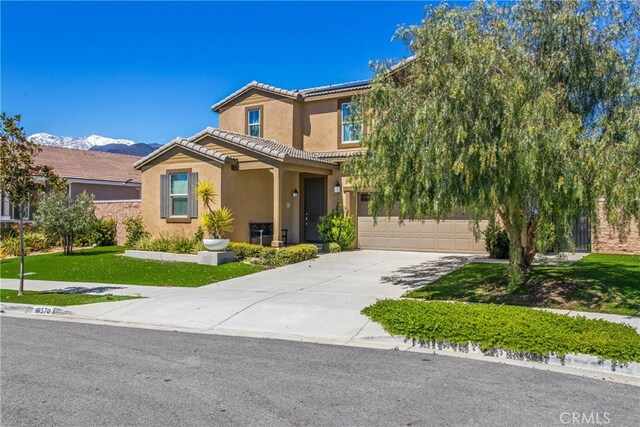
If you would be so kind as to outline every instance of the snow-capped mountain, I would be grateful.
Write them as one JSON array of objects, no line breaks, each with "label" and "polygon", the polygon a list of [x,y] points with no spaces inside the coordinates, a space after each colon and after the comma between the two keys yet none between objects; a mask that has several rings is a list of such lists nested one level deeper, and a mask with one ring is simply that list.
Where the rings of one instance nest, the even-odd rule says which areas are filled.
[{"label": "snow-capped mountain", "polygon": [[88,150],[96,146],[102,146],[112,144],[117,144],[130,146],[136,144],[136,142],[128,139],[117,139],[109,138],[97,135],[91,135],[87,137],[74,137],[58,136],[45,133],[37,133],[28,137],[28,139],[39,144],[43,145],[81,149]]}]

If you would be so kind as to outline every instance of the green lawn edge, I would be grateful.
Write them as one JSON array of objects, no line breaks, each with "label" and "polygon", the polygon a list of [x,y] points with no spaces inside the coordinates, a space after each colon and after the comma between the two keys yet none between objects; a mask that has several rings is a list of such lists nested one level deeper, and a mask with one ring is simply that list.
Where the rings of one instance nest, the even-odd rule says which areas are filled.
[{"label": "green lawn edge", "polygon": [[640,336],[634,327],[598,319],[588,319],[580,316],[575,317],[522,307],[502,305],[481,305],[451,302],[404,300],[380,300],[364,309],[362,313],[381,325],[389,334],[402,337],[420,343],[447,343],[457,347],[468,348],[469,343],[478,347],[485,353],[500,351],[515,352],[517,357],[533,360],[543,359],[553,355],[563,357],[570,353],[590,355],[619,364],[631,362],[640,362]]},{"label": "green lawn edge", "polygon": [[25,295],[18,296],[18,290],[0,289],[0,302],[6,303],[21,304],[56,306],[65,307],[63,306],[83,305],[97,303],[122,301],[141,298],[136,296],[127,296],[107,294],[105,295],[85,294],[69,293],[60,293],[41,291],[25,291]]},{"label": "green lawn edge", "polygon": [[[34,274],[27,274],[26,280],[58,281],[153,286],[198,287],[262,271],[265,267],[239,262],[232,262],[217,266],[204,265],[193,263],[147,260],[123,256],[125,247],[99,247],[74,251],[73,255],[65,255],[57,253],[27,256],[25,262],[25,272]],[[19,259],[15,258],[0,261],[0,279],[17,279],[19,275]]]}]

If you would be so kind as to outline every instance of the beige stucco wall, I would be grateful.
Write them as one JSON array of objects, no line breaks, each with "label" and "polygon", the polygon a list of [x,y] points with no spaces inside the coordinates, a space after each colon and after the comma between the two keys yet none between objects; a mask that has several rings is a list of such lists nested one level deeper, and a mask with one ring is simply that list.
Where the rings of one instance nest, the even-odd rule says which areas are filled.
[{"label": "beige stucco wall", "polygon": [[626,238],[621,240],[619,232],[614,230],[607,221],[604,209],[604,202],[601,201],[599,205],[599,224],[592,236],[592,252],[597,253],[635,254],[640,254],[640,239],[639,224],[633,222],[628,231]]},{"label": "beige stucco wall", "polygon": [[234,218],[234,231],[227,236],[233,241],[249,242],[249,222],[273,222],[273,175],[266,169],[239,171],[234,171],[227,165],[223,169],[221,197],[222,205],[227,207],[232,211]]},{"label": "beige stucco wall", "polygon": [[141,195],[140,187],[135,187],[120,185],[105,185],[78,183],[71,183],[71,196],[73,197],[85,191],[90,194],[94,194],[95,200],[135,200],[140,199]]},{"label": "beige stucco wall", "polygon": [[141,200],[129,200],[127,201],[99,201],[94,204],[96,217],[99,219],[112,219],[116,221],[116,240],[119,246],[125,243],[127,237],[124,223],[128,218],[140,215],[141,213]]},{"label": "beige stucco wall", "polygon": [[338,149],[338,103],[337,99],[324,100],[305,102],[303,110],[302,126],[303,138],[303,146],[305,150],[321,152],[334,151]]},{"label": "beige stucco wall", "polygon": [[246,109],[249,107],[255,107],[262,106],[262,137],[268,139],[273,139],[282,145],[294,146],[294,141],[299,146],[300,144],[299,137],[294,138],[294,105],[295,101],[289,98],[269,94],[259,91],[252,90],[243,95],[233,102],[233,104],[220,110],[219,115],[219,128],[226,130],[246,134]]},{"label": "beige stucco wall", "polygon": [[[191,172],[197,172],[199,181],[207,180],[212,182],[218,190],[221,189],[221,165],[217,162],[194,158],[189,154],[181,149],[174,149],[169,154],[159,157],[151,165],[143,167],[142,180],[142,214],[145,226],[150,233],[155,236],[166,235],[190,235],[196,232],[198,227],[198,218],[193,218],[187,223],[172,223],[160,217],[160,175],[166,174],[168,170],[183,169],[191,169]],[[201,214],[204,210],[203,202],[198,203],[198,213]]]}]

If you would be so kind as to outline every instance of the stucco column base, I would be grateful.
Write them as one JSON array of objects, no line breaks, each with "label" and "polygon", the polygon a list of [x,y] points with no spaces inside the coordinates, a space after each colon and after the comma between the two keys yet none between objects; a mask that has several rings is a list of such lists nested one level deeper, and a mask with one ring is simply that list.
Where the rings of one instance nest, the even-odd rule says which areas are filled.
[{"label": "stucco column base", "polygon": [[271,242],[271,246],[277,248],[283,247],[284,246],[284,242],[282,241],[274,240]]}]

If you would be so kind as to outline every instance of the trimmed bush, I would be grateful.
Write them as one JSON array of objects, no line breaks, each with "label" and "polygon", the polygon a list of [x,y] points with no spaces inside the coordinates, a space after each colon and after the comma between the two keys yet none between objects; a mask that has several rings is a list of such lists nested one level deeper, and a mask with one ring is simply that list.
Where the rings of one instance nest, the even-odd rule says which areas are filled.
[{"label": "trimmed bush", "polygon": [[246,243],[232,242],[227,249],[235,252],[237,259],[249,260],[254,263],[268,267],[276,267],[299,262],[311,259],[317,256],[317,247],[312,244],[301,244],[277,249],[272,247],[267,247],[259,245]]},{"label": "trimmed bush", "polygon": [[330,242],[328,243],[324,243],[323,246],[323,252],[326,253],[337,253],[341,252],[341,248],[340,245],[334,242]]},{"label": "trimmed bush", "polygon": [[200,251],[206,250],[201,240],[196,240],[196,237],[182,236],[162,236],[155,238],[147,236],[142,238],[135,244],[134,249],[143,251],[164,252],[182,254],[195,254]]},{"label": "trimmed bush", "polygon": [[405,337],[418,343],[449,347],[465,351],[470,343],[479,347],[483,352],[491,354],[497,351],[506,351],[519,358],[537,360],[544,359],[551,355],[563,357],[569,353],[594,355],[617,363],[640,362],[640,336],[633,327],[603,320],[569,316],[522,307],[438,302],[426,302],[410,300],[379,300],[361,312],[382,325],[389,334]]},{"label": "trimmed bush", "polygon": [[494,222],[489,224],[485,230],[482,233],[485,239],[485,250],[489,253],[491,258],[502,259],[509,259],[509,246],[510,244],[508,234],[504,229]]},{"label": "trimmed bush", "polygon": [[341,204],[338,204],[331,213],[320,218],[318,229],[321,238],[324,243],[335,243],[339,245],[342,250],[346,250],[350,248],[356,236],[355,220],[353,216],[347,214],[344,210]]},{"label": "trimmed bush", "polygon": [[261,252],[264,247],[260,245],[247,243],[237,242],[231,242],[228,247],[227,250],[233,251],[238,259],[245,259],[258,258]]},{"label": "trimmed bush", "polygon": [[259,261],[260,264],[268,267],[276,267],[300,262],[317,257],[317,247],[312,244],[300,244],[292,246],[277,249],[275,248],[267,247],[263,248],[260,254]]}]

